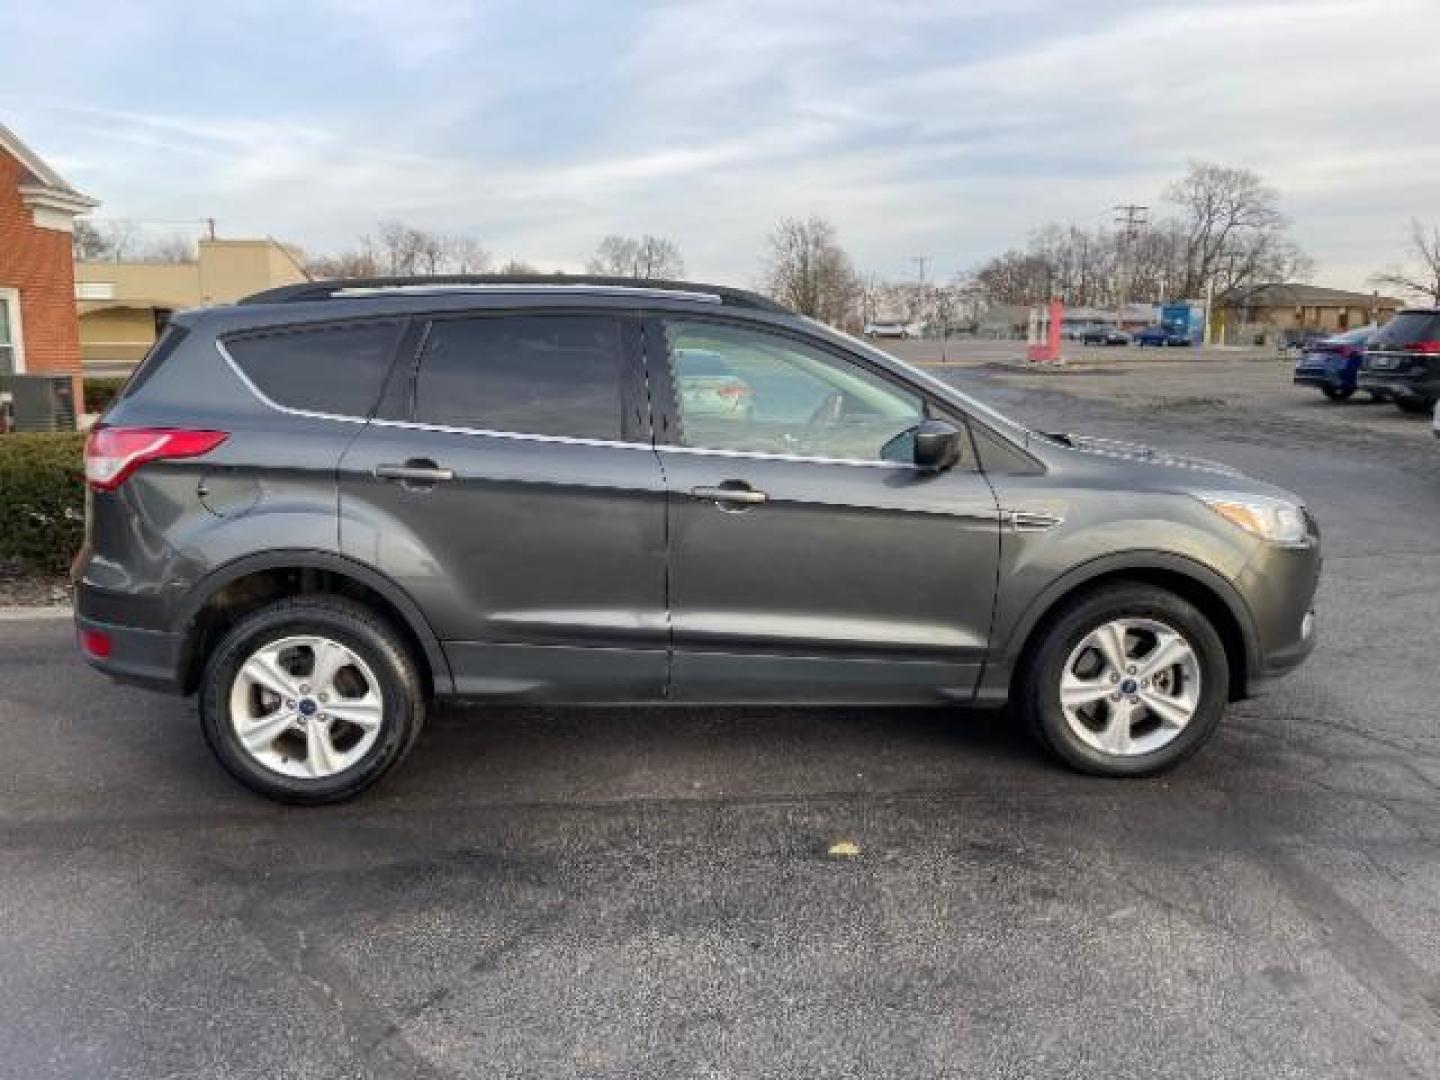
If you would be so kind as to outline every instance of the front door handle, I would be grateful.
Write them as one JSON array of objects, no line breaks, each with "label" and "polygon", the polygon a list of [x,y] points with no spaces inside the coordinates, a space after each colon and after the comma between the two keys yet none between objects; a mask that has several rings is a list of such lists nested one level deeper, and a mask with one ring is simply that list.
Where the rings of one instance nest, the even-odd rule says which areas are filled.
[{"label": "front door handle", "polygon": [[401,481],[409,485],[427,485],[454,480],[456,475],[452,469],[438,467],[435,462],[425,459],[413,459],[401,464],[379,464],[374,469],[374,475],[380,479]]},{"label": "front door handle", "polygon": [[705,486],[692,488],[690,493],[693,498],[720,504],[723,509],[724,504],[754,505],[766,502],[768,497],[765,492],[756,490],[743,482],[728,481],[718,486]]}]

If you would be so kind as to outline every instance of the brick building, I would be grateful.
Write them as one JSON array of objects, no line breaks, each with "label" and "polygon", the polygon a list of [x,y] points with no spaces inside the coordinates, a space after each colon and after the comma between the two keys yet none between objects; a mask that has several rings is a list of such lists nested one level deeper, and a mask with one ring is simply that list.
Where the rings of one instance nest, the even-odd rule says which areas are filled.
[{"label": "brick building", "polygon": [[78,192],[4,126],[0,124],[0,376],[12,374],[69,373],[74,377],[75,402],[79,402],[81,362],[76,312],[72,236],[74,218],[99,204]]}]

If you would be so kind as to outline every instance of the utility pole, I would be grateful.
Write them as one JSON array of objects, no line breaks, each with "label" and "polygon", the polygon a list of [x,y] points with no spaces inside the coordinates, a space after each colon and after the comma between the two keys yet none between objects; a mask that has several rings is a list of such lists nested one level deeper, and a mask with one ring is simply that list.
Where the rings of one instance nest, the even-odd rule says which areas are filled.
[{"label": "utility pole", "polygon": [[1113,208],[1118,216],[1113,220],[1121,227],[1117,291],[1117,330],[1123,329],[1124,313],[1127,298],[1126,263],[1130,245],[1137,230],[1147,223],[1148,206],[1133,204],[1121,204]]},{"label": "utility pole", "polygon": [[931,257],[923,254],[911,257],[911,261],[917,265],[917,287],[914,300],[910,305],[910,310],[908,314],[912,324],[922,316],[926,302],[925,297],[925,271],[926,263],[931,261]]},{"label": "utility pole", "polygon": [[214,217],[208,217],[204,219],[207,226],[208,232],[208,239],[213,242],[216,238],[216,221]]}]

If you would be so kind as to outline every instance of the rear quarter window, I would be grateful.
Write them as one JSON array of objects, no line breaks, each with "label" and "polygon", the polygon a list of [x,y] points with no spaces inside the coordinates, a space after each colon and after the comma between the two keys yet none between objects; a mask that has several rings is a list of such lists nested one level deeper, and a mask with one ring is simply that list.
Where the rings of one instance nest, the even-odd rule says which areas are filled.
[{"label": "rear quarter window", "polygon": [[237,366],[263,395],[282,407],[347,416],[368,417],[373,412],[393,362],[404,323],[398,320],[274,331],[227,338],[223,344]]}]

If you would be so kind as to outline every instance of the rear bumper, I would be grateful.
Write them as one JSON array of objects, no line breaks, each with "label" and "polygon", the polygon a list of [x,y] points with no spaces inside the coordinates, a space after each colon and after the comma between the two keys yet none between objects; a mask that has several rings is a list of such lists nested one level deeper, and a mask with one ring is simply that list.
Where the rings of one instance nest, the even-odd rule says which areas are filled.
[{"label": "rear bumper", "polygon": [[1388,398],[1407,401],[1421,401],[1434,402],[1440,395],[1440,383],[1432,379],[1407,378],[1403,376],[1379,373],[1369,373],[1362,371],[1358,379],[1358,385],[1360,389]]},{"label": "rear bumper", "polygon": [[1324,372],[1296,372],[1293,377],[1294,384],[1304,386],[1323,388],[1332,388],[1343,389],[1345,385],[1345,380],[1333,374]]},{"label": "rear bumper", "polygon": [[[180,671],[182,640],[178,634],[140,629],[102,622],[77,615],[75,619],[77,646],[88,664],[118,681],[175,694],[183,693]],[[85,641],[96,634],[105,642],[106,655],[100,655],[86,648]]]}]

